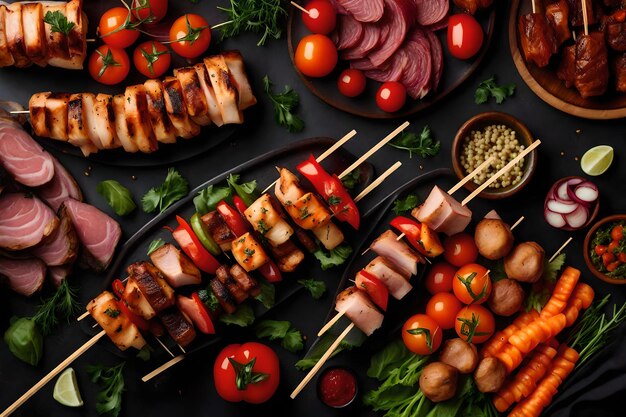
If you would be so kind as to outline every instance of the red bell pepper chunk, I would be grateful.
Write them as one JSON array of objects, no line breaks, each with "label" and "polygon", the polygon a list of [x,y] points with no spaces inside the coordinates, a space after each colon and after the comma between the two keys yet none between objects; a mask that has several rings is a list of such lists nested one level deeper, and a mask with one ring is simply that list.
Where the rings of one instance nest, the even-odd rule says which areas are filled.
[{"label": "red bell pepper chunk", "polygon": [[178,243],[183,251],[188,255],[199,269],[207,273],[214,274],[217,269],[219,268],[220,264],[204,247],[198,239],[191,227],[183,218],[177,215],[176,218],[179,224],[172,234],[174,238]]},{"label": "red bell pepper chunk", "polygon": [[243,219],[242,215],[225,202],[221,201],[217,206],[216,209],[233,233],[238,237],[250,231],[249,224]]},{"label": "red bell pepper chunk", "polygon": [[118,300],[118,305],[122,314],[128,317],[130,321],[138,327],[141,332],[147,332],[150,328],[150,323],[142,317],[132,312],[128,307],[123,299]]},{"label": "red bell pepper chunk", "polygon": [[115,295],[119,298],[123,298],[125,287],[124,283],[119,279],[115,279],[112,283],[112,289]]},{"label": "red bell pepper chunk", "polygon": [[388,289],[380,279],[368,271],[362,270],[357,273],[355,280],[356,287],[361,290],[365,291],[373,302],[385,312],[387,308],[389,295]]},{"label": "red bell pepper chunk", "polygon": [[390,223],[390,225],[405,235],[406,240],[420,253],[428,257],[434,257],[439,255],[443,252],[443,248],[436,234],[424,224],[421,224],[410,218],[402,216],[396,216]]},{"label": "red bell pepper chunk", "polygon": [[338,220],[346,222],[354,228],[358,230],[360,225],[360,215],[356,205],[339,178],[335,175],[331,175],[325,171],[311,154],[308,159],[297,166],[297,170],[306,177],[316,190],[323,197]]},{"label": "red bell pepper chunk", "polygon": [[264,264],[256,270],[269,282],[274,283],[282,281],[282,275],[278,267],[273,260],[269,259],[267,263]]},{"label": "red bell pepper chunk", "polygon": [[248,208],[245,202],[239,196],[235,195],[233,198],[233,203],[235,207],[239,212],[241,216],[244,216],[244,211]]},{"label": "red bell pepper chunk", "polygon": [[176,301],[178,307],[192,322],[199,331],[205,334],[215,334],[215,328],[212,320],[203,302],[201,301],[197,292],[188,297],[178,294]]}]

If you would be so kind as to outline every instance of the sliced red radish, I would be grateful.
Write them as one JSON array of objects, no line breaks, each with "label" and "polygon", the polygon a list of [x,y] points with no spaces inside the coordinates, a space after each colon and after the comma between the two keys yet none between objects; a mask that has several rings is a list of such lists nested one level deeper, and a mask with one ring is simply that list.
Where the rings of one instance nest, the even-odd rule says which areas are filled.
[{"label": "sliced red radish", "polygon": [[549,210],[546,210],[544,214],[546,221],[552,226],[556,228],[562,228],[567,224],[563,215],[558,213],[555,213]]},{"label": "sliced red radish", "polygon": [[555,200],[549,200],[547,203],[547,207],[550,211],[561,214],[567,214],[571,213],[577,209],[579,204],[572,202],[562,202]]},{"label": "sliced red radish", "polygon": [[573,212],[565,216],[565,220],[568,226],[573,229],[577,229],[582,227],[586,224],[589,217],[589,213],[587,208],[582,205],[578,205],[578,208]]}]

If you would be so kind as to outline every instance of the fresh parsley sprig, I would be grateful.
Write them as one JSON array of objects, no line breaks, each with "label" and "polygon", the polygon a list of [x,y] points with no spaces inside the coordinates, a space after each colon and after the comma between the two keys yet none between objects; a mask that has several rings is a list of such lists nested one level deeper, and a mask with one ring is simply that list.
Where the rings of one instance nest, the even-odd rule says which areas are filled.
[{"label": "fresh parsley sprig", "polygon": [[101,365],[92,365],[87,367],[87,371],[90,377],[91,381],[97,384],[101,387],[101,391],[97,395],[96,412],[101,415],[105,414],[113,417],[117,417],[121,411],[122,399],[122,395],[125,385],[122,371],[126,362],[122,362],[114,367],[108,367]]},{"label": "fresh parsley sprig", "polygon": [[188,194],[188,183],[175,168],[170,168],[162,185],[150,189],[142,198],[142,208],[147,213],[153,213],[158,207],[159,212],[163,212],[171,205]]},{"label": "fresh parsley sprig", "polygon": [[260,33],[261,37],[256,46],[260,46],[264,45],[268,38],[279,39],[282,35],[287,13],[282,0],[230,0],[230,7],[216,7],[221,11],[225,12],[228,17],[228,21],[220,25],[221,35],[222,39],[238,35],[242,32],[249,32]]},{"label": "fresh parsley sprig", "polygon": [[515,93],[516,85],[512,83],[499,86],[496,83],[495,75],[490,78],[481,82],[475,92],[475,104],[482,104],[488,101],[492,97],[495,99],[497,104],[501,104],[506,98],[511,96]]},{"label": "fresh parsley sprig", "polygon": [[51,26],[51,32],[56,32],[68,35],[69,33],[75,25],[74,22],[69,22],[67,18],[64,14],[57,10],[53,12],[49,11],[45,14],[43,21]]},{"label": "fresh parsley sprig", "polygon": [[272,92],[272,83],[267,75],[263,78],[264,90],[274,106],[275,114],[275,119],[278,124],[286,128],[289,132],[293,133],[302,131],[304,128],[304,121],[292,112],[299,106],[299,94],[289,86],[285,86],[285,91],[282,93],[276,94]]},{"label": "fresh parsley sprig", "polygon": [[419,136],[412,132],[403,131],[401,134],[389,142],[389,145],[395,148],[408,151],[411,158],[414,153],[423,158],[435,156],[439,153],[441,147],[441,143],[433,138],[430,127],[427,124],[423,129]]},{"label": "fresh parsley sprig", "polygon": [[410,211],[414,208],[419,204],[419,199],[417,195],[413,194],[409,194],[403,199],[399,198],[394,201],[393,205],[392,210],[397,216]]}]

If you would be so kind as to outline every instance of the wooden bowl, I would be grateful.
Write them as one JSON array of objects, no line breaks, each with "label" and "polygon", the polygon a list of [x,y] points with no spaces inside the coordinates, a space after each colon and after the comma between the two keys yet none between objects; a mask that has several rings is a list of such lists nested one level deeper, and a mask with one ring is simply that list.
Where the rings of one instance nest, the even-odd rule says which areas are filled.
[{"label": "wooden bowl", "polygon": [[585,238],[583,248],[583,256],[589,270],[599,279],[611,284],[617,284],[619,285],[626,284],[626,279],[618,279],[606,276],[605,274],[597,270],[593,264],[589,253],[591,249],[590,245],[597,230],[611,222],[620,221],[626,221],[626,214],[618,214],[606,217],[600,220],[593,225],[588,232]]},{"label": "wooden bowl", "polygon": [[[452,145],[452,162],[454,171],[460,180],[467,175],[463,167],[460,162],[464,138],[470,135],[471,131],[480,130],[490,125],[504,125],[515,131],[518,141],[526,147],[530,146],[534,140],[532,134],[529,130],[523,123],[513,116],[506,113],[498,112],[487,112],[478,114],[471,118],[462,125],[457,132]],[[537,150],[535,149],[524,158],[524,167],[521,181],[514,185],[496,189],[488,188],[483,191],[477,196],[488,199],[501,199],[509,197],[515,194],[525,187],[532,177],[536,168],[537,158]],[[471,192],[480,186],[472,181],[469,181],[463,186]]]}]

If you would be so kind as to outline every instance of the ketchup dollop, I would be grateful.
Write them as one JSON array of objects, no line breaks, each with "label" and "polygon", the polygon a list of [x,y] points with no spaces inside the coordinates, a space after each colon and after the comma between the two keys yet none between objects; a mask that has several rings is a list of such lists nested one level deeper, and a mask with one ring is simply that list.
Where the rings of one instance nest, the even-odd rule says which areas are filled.
[{"label": "ketchup dollop", "polygon": [[348,370],[340,368],[334,368],[327,371],[321,376],[318,389],[322,401],[328,406],[337,408],[345,406],[351,402],[356,395],[357,385],[354,375]]}]

